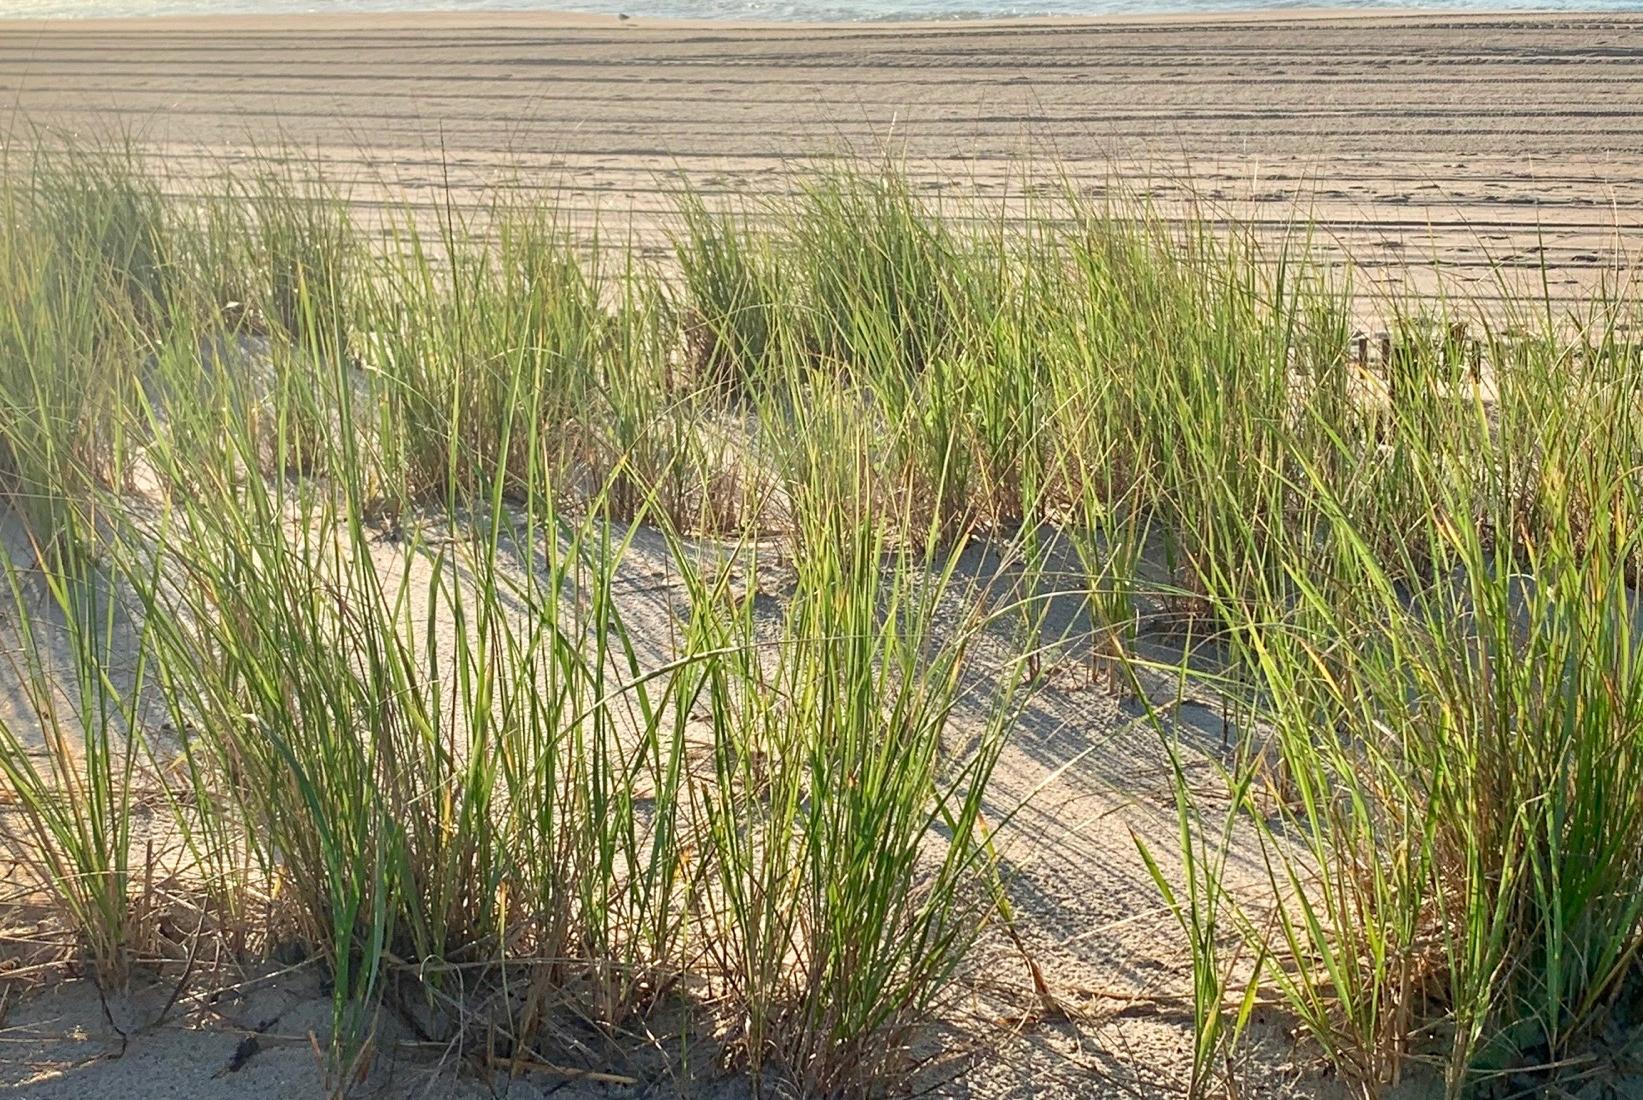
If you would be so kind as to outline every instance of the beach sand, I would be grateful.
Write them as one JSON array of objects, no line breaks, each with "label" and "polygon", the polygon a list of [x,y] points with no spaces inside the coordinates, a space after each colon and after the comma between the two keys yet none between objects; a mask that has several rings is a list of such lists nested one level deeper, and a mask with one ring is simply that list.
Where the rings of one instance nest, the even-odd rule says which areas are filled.
[{"label": "beach sand", "polygon": [[1615,272],[1617,249],[1629,254],[1643,237],[1643,15],[1466,16],[1303,14],[1182,19],[827,26],[702,24],[512,12],[487,14],[240,17],[0,24],[0,123],[15,134],[37,125],[85,135],[122,127],[185,181],[287,142],[354,181],[357,202],[476,203],[502,177],[556,193],[571,218],[662,251],[675,193],[687,183],[709,196],[780,193],[792,187],[815,154],[901,152],[928,193],[1018,198],[1029,184],[1138,191],[1175,216],[1194,195],[1207,216],[1247,219],[1275,238],[1309,217],[1321,244],[1355,262],[1359,295],[1406,284],[1430,293],[1434,262],[1449,272],[1454,293],[1492,303],[1502,278],[1538,284],[1543,266],[1552,295],[1563,300]]},{"label": "beach sand", "polygon": [[[644,248],[665,251],[668,211],[686,184],[715,196],[777,195],[801,181],[808,156],[904,148],[917,182],[933,195],[970,192],[1011,200],[1030,182],[1140,188],[1177,213],[1190,191],[1233,216],[1258,219],[1272,236],[1309,211],[1328,245],[1352,253],[1366,279],[1402,280],[1405,265],[1436,257],[1460,286],[1488,302],[1498,275],[1545,277],[1560,297],[1592,284],[1620,245],[1643,236],[1643,18],[1320,16],[934,26],[710,26],[514,14],[0,24],[0,96],[16,106],[2,116],[14,135],[40,125],[88,135],[123,125],[188,187],[285,139],[357,183],[357,202],[476,203],[502,178],[554,192],[584,226],[629,227]],[[987,1099],[1182,1096],[1193,1039],[1181,940],[1135,852],[1133,829],[1168,863],[1174,823],[1166,760],[1136,703],[1121,704],[1086,684],[1076,654],[1048,670],[998,769],[998,806],[1032,795],[1007,856],[1022,936],[1068,1016],[1044,1015],[1019,957],[1003,949],[966,982],[946,1032],[933,1094]],[[0,1027],[0,1087],[37,1097],[170,1096],[254,1100],[315,1095],[319,1079],[305,1035],[325,1029],[324,998],[305,973],[202,1008],[193,990],[156,1026],[176,975],[106,1007],[84,980],[22,1002]],[[1257,1042],[1237,1075],[1246,1097],[1345,1096],[1283,1019],[1256,1013]],[[479,1095],[479,1086],[421,1066],[385,1072],[378,1095]],[[1214,707],[1183,706],[1176,723],[1209,756],[1224,732]],[[228,1073],[242,1030],[276,1016],[255,1059]],[[745,1096],[745,1084],[708,1076],[695,1095]],[[536,1078],[494,1093],[534,1097],[566,1082]],[[558,1096],[635,1095],[635,1091],[576,1083]],[[1261,870],[1242,852],[1228,874],[1255,883]],[[1399,1095],[1426,1096],[1431,1080],[1412,1080]]]}]

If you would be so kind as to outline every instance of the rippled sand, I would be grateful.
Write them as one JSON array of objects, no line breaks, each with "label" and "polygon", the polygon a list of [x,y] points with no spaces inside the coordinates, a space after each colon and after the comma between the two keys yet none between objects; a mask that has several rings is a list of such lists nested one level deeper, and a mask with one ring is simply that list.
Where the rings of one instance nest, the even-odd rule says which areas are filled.
[{"label": "rippled sand", "polygon": [[633,225],[641,243],[658,248],[673,196],[687,182],[711,194],[762,194],[790,189],[813,153],[903,150],[929,192],[1020,197],[1027,172],[1062,173],[1091,191],[1114,182],[1140,189],[1175,214],[1191,192],[1210,214],[1252,219],[1271,235],[1310,215],[1328,246],[1353,255],[1361,287],[1405,281],[1406,268],[1441,262],[1463,293],[1493,300],[1501,278],[1538,280],[1544,262],[1553,294],[1564,297],[1614,269],[1615,247],[1635,247],[1643,220],[1643,16],[1285,16],[984,24],[755,26],[525,13],[0,23],[0,91],[7,127],[128,128],[186,178],[288,140],[357,181],[356,200],[435,204],[479,202],[481,188],[505,176],[555,192],[580,224]]}]

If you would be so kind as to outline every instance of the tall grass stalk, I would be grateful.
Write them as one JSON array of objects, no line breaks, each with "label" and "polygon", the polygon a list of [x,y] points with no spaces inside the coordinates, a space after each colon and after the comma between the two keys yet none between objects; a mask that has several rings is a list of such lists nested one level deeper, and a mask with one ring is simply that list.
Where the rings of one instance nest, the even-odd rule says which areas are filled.
[{"label": "tall grass stalk", "polygon": [[85,555],[65,552],[42,556],[27,570],[9,559],[2,564],[9,597],[7,666],[21,703],[0,719],[0,770],[9,807],[0,824],[10,852],[55,899],[106,989],[122,989],[143,943],[140,910],[142,855],[132,850],[139,767],[145,760],[142,711],[147,661],[146,629],[132,626],[106,571],[96,568]]}]

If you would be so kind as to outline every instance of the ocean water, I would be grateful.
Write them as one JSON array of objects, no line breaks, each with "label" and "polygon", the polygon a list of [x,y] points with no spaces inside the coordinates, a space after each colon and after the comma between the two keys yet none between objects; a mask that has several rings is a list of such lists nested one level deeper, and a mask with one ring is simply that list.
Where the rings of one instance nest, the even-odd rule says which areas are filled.
[{"label": "ocean water", "polygon": [[82,18],[107,16],[305,13],[329,12],[529,10],[574,11],[663,18],[796,21],[871,21],[1157,13],[1207,13],[1328,6],[1357,9],[1396,8],[1453,11],[1549,10],[1578,11],[1643,12],[1643,0],[1412,0],[1408,4],[1393,0],[0,0],[0,18]]}]

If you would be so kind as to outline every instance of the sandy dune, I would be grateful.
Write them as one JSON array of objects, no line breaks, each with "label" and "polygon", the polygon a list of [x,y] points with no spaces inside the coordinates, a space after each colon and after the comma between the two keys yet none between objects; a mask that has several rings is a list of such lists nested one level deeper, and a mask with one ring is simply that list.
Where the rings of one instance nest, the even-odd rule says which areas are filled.
[{"label": "sandy dune", "polygon": [[1399,281],[1407,267],[1442,263],[1463,293],[1493,299],[1499,277],[1538,279],[1544,261],[1554,295],[1565,296],[1615,269],[1616,246],[1631,252],[1643,236],[1643,17],[1339,15],[933,25],[734,26],[523,13],[0,23],[0,97],[12,132],[37,124],[80,132],[121,125],[164,153],[181,178],[205,175],[283,137],[369,185],[355,191],[361,203],[408,200],[434,208],[450,187],[460,203],[503,176],[555,192],[583,223],[634,224],[641,242],[658,248],[672,193],[686,181],[709,193],[782,192],[815,153],[902,149],[930,191],[974,188],[989,196],[1020,195],[1028,172],[1061,170],[1092,191],[1118,178],[1175,211],[1190,187],[1213,213],[1252,219],[1273,235],[1310,212],[1322,238],[1356,258],[1365,286]]},{"label": "sandy dune", "polygon": [[[663,249],[671,200],[686,183],[715,195],[779,194],[797,183],[808,155],[904,147],[918,181],[934,195],[971,189],[1016,202],[1034,165],[1092,190],[1117,184],[1143,188],[1174,211],[1191,188],[1226,215],[1256,219],[1273,235],[1308,210],[1331,245],[1351,251],[1368,279],[1401,279],[1406,265],[1436,258],[1479,299],[1492,297],[1497,271],[1537,277],[1543,259],[1553,293],[1565,297],[1612,269],[1614,247],[1643,244],[1643,17],[1511,17],[1323,16],[929,26],[731,27],[512,14],[0,24],[0,126],[16,134],[36,125],[83,133],[125,125],[188,186],[285,138],[360,182],[359,203],[478,201],[482,188],[509,180],[555,192],[583,224],[630,225],[646,248]],[[1084,684],[1075,653],[1050,669],[999,769],[999,805],[1032,795],[1009,855],[1024,937],[1074,1018],[1027,1023],[1035,1006],[1018,960],[1006,953],[967,999],[954,1076],[935,1093],[986,1098],[1180,1096],[1192,1030],[1181,1001],[1182,957],[1132,844],[1131,827],[1166,848],[1173,826],[1164,759],[1134,704],[1121,704]],[[220,1073],[236,1036],[191,1025],[138,1035],[128,1059],[108,1059],[94,1004],[82,986],[26,1006],[13,1020],[15,1047],[0,1053],[0,1084],[41,1096],[160,1095],[261,1097],[313,1095],[313,1061],[300,1042],[270,1050],[241,1078]],[[1259,1062],[1243,1069],[1248,1097],[1334,1096],[1343,1090],[1275,1023]],[[1213,709],[1184,706],[1178,722],[1212,752],[1221,724]]]},{"label": "sandy dune", "polygon": [[[1184,1095],[1193,1035],[1186,961],[1180,935],[1135,850],[1140,836],[1172,877],[1181,878],[1168,758],[1138,699],[1117,699],[1087,680],[1088,620],[1075,592],[1083,580],[1070,547],[1051,543],[1041,589],[1052,593],[1042,636],[1046,673],[1023,706],[989,789],[987,814],[1004,825],[997,835],[1019,935],[1066,1014],[1046,1016],[1018,953],[995,928],[943,1003],[911,1094],[994,1100],[1106,1100]],[[200,971],[173,1004],[180,966],[140,974],[131,990],[103,1002],[90,980],[67,981],[14,1001],[0,1021],[0,1088],[43,1100],[173,1097],[187,1100],[283,1100],[320,1095],[320,1074],[306,1035],[328,1033],[329,1000],[316,967],[239,966],[226,958]],[[364,1095],[456,1100],[672,1096],[675,1082],[613,1043],[605,1069],[644,1081],[639,1089],[615,1089],[552,1074],[482,1082],[452,1061],[452,1051],[418,1043],[391,1011],[381,1020],[384,1053]],[[621,608],[647,668],[674,658],[671,640],[688,608],[667,543],[653,531],[638,531],[617,582]],[[1347,1089],[1325,1072],[1315,1049],[1295,1040],[1292,1020],[1273,1012],[1256,1016],[1247,1066],[1238,1067],[1240,1095],[1251,1100],[1347,1100]],[[1002,669],[1018,658],[1022,639],[1012,623],[999,623],[976,638],[948,737],[960,746],[984,728]],[[1155,703],[1168,708],[1191,773],[1207,783],[1226,730],[1214,699],[1196,692],[1173,709],[1176,685],[1165,672],[1142,674]],[[995,545],[979,544],[964,551],[954,569],[953,613],[937,625],[955,628],[963,601],[1001,590],[1019,562]],[[698,1100],[753,1100],[745,1078],[716,1070],[708,1037],[662,1032],[661,1049],[678,1052],[689,1037],[694,1076],[676,1086]],[[791,590],[792,572],[773,544],[763,560],[738,552],[773,600],[758,609],[762,629],[779,634],[779,604]],[[7,908],[14,896],[0,889],[0,952],[32,944],[33,907]],[[428,583],[428,551],[387,543],[375,548],[384,578],[400,577],[405,553],[414,552],[412,592]],[[0,676],[0,721],[26,732],[34,713],[6,676]],[[447,615],[437,616],[415,595],[409,621],[430,623],[448,668],[455,639]],[[1263,880],[1255,851],[1233,853],[1227,880],[1255,893]],[[167,847],[165,813],[143,812],[134,834]],[[0,619],[0,662],[23,651],[14,627]],[[725,560],[731,546],[704,539],[690,551],[703,562]],[[1168,640],[1142,639],[1142,656],[1166,661],[1177,655]],[[15,890],[22,876],[17,861],[0,849],[0,878]],[[51,641],[63,637],[52,609],[42,602],[38,629]],[[49,643],[43,656],[54,669],[69,669],[71,652]],[[234,1051],[246,1037],[257,1036],[256,1056],[237,1069]],[[0,548],[18,555],[14,526],[0,516]],[[1425,1077],[1388,1100],[1425,1100]],[[123,684],[131,666],[120,659],[113,677]],[[164,716],[157,705],[148,715],[151,732]],[[0,839],[8,822],[0,804]]]}]

